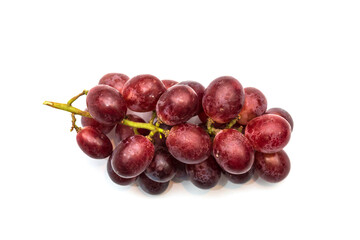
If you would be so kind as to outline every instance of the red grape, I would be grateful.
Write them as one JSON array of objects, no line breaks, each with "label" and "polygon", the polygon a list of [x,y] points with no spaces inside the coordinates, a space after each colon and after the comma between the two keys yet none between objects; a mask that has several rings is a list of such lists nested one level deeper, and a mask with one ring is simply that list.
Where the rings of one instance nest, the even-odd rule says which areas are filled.
[{"label": "red grape", "polygon": [[290,171],[291,166],[289,158],[285,151],[282,150],[276,153],[267,154],[258,152],[256,152],[255,157],[255,166],[256,170],[260,177],[269,182],[270,182],[274,183],[279,182],[286,178]]},{"label": "red grape", "polygon": [[168,189],[169,182],[162,183],[153,181],[149,178],[143,173],[138,178],[138,182],[141,189],[147,193],[153,195],[158,195],[166,191],[167,187]]},{"label": "red grape", "polygon": [[176,160],[172,157],[170,153],[164,149],[157,149],[155,153],[153,161],[150,164],[145,171],[146,176],[150,178],[152,180],[158,182],[167,182],[169,181],[175,176],[176,172],[176,167],[174,163],[172,162]]},{"label": "red grape", "polygon": [[113,170],[111,164],[111,156],[107,163],[107,172],[111,180],[115,183],[119,185],[120,185],[124,186],[129,185],[135,182],[136,178],[137,177],[131,178],[123,178],[116,174]]},{"label": "red grape", "polygon": [[162,82],[164,85],[166,89],[167,89],[177,84],[179,82],[172,80],[162,80]]},{"label": "red grape", "polygon": [[162,95],[157,103],[156,108],[156,112],[159,119],[166,124],[172,126],[188,121],[191,117],[195,115],[198,109],[198,98],[196,93],[191,87],[183,85],[177,85],[170,88]]},{"label": "red grape", "polygon": [[[123,140],[131,136],[135,135],[133,128],[119,123],[120,124],[117,124],[115,131],[115,143],[117,144],[121,142]],[[126,114],[127,119],[131,121],[145,123],[145,120],[144,120],[140,117],[134,114],[128,114],[127,116]],[[149,130],[145,129],[140,129],[139,127],[138,131],[141,135],[145,136],[149,134],[150,132]]]},{"label": "red grape", "polygon": [[293,120],[291,116],[286,110],[279,108],[273,108],[268,110],[267,109],[266,114],[274,114],[280,116],[284,118],[288,121],[291,127],[291,130],[293,130],[294,124]]},{"label": "red grape", "polygon": [[203,111],[199,113],[198,116],[202,123],[207,123],[208,117],[205,113],[204,111]]},{"label": "red grape", "polygon": [[89,112],[94,119],[99,122],[103,124],[110,125],[114,125],[119,122],[123,119],[125,115],[127,110],[125,102],[121,94],[115,89],[109,86],[105,85],[99,85],[94,87],[89,91],[87,95],[86,102]]},{"label": "red grape", "polygon": [[245,137],[245,136],[238,131],[234,129],[224,129],[217,134],[214,139],[213,144],[213,155],[221,168],[228,172],[232,174],[242,174],[250,170],[253,164],[254,160],[254,151],[250,143]]},{"label": "red grape", "polygon": [[176,167],[176,173],[172,180],[172,181],[177,182],[181,182],[188,179],[188,176],[186,170],[186,164],[183,163],[177,160],[174,160],[173,162]]},{"label": "red grape", "polygon": [[124,86],[123,91],[123,95],[126,102],[128,108],[134,111],[139,112],[145,112],[155,110],[157,101],[160,97],[166,90],[165,86],[159,79],[151,75],[148,74],[144,75],[139,75],[127,81]]},{"label": "red grape", "polygon": [[211,152],[211,141],[210,137],[206,131],[202,127],[198,126],[188,123],[184,123],[173,127],[170,131],[169,135],[166,140],[166,144],[170,153],[178,160],[184,163],[189,164],[194,164],[199,163],[206,160],[210,156]]},{"label": "red grape", "polygon": [[218,165],[215,160],[212,156],[208,156],[210,157],[206,160],[200,163],[196,164],[192,164],[186,165],[186,171],[189,176],[191,182],[196,186],[202,189],[209,189],[215,186],[218,182],[221,176],[221,169]]},{"label": "red grape", "polygon": [[246,125],[249,121],[258,116],[260,116],[264,114],[267,108],[267,102],[266,98],[262,92],[255,88],[249,87],[244,89],[245,93],[245,98],[244,105],[239,114],[241,117],[238,121],[238,123],[242,125]]},{"label": "red grape", "polygon": [[202,103],[202,99],[205,91],[205,87],[201,84],[195,81],[183,81],[177,84],[180,85],[186,85],[192,88],[196,93],[198,97],[198,110],[196,114],[201,114],[199,113],[203,112]]},{"label": "red grape", "polygon": [[260,152],[267,153],[274,153],[279,151],[285,147],[289,141],[291,136],[291,128],[289,123],[283,118],[277,115],[271,114],[266,114],[255,118],[248,123],[245,130],[245,134],[246,138],[250,141],[255,150]]},{"label": "red grape", "polygon": [[[81,119],[81,123],[83,127],[88,126],[94,127],[95,128],[102,132],[102,133],[107,134],[114,128],[114,125],[108,125],[102,124],[98,122],[92,118],[84,117],[82,115]],[[86,111],[87,111],[87,109],[83,110]]]},{"label": "red grape", "polygon": [[112,87],[119,91],[122,95],[123,87],[124,85],[127,80],[129,80],[129,77],[124,74],[118,73],[109,73],[105,75],[100,79],[99,84],[107,85]]},{"label": "red grape", "polygon": [[102,159],[107,157],[112,153],[113,147],[111,142],[107,136],[95,128],[88,126],[83,128],[77,133],[76,139],[78,144],[82,151],[90,157],[93,158],[98,159]]},{"label": "red grape", "polygon": [[241,174],[231,174],[225,171],[223,171],[224,174],[228,179],[230,181],[233,183],[238,184],[242,184],[248,182],[252,177],[254,173],[254,164],[251,169],[245,173]]},{"label": "red grape", "polygon": [[224,76],[225,77],[220,77],[212,81],[206,89],[202,100],[202,104],[204,111],[208,117],[212,118],[216,122],[220,123],[224,123],[228,122],[237,117],[240,112],[243,105],[245,96],[243,88],[239,81],[232,77]]},{"label": "red grape", "polygon": [[152,143],[146,137],[139,135],[134,135],[124,140],[114,149],[111,160],[112,167],[115,173],[124,178],[132,178],[137,176],[143,172],[148,166],[151,162],[153,158],[154,154],[154,147]]}]

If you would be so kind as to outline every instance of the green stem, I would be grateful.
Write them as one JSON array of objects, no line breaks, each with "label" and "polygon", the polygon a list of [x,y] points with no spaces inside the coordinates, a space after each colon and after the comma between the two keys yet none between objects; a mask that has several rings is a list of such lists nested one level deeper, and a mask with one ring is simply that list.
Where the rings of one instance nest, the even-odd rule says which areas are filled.
[{"label": "green stem", "polygon": [[133,128],[133,130],[135,134],[136,135],[140,135],[140,134],[137,129],[138,128]]},{"label": "green stem", "polygon": [[75,129],[77,133],[82,129],[76,125],[76,118],[74,113],[71,114],[72,120],[72,126],[70,130],[70,132],[74,130]]},{"label": "green stem", "polygon": [[227,124],[226,128],[228,129],[233,127],[237,122],[240,118],[240,116],[238,116],[238,117],[232,120]]},{"label": "green stem", "polygon": [[207,123],[207,132],[211,135],[216,135],[219,131],[220,133],[221,129],[217,129],[212,126],[214,122],[211,118],[208,118]]},{"label": "green stem", "polygon": [[70,99],[67,104],[71,106],[73,102],[79,98],[80,96],[87,95],[88,91],[89,90],[83,90],[83,92]]},{"label": "green stem", "polygon": [[135,122],[125,119],[124,118],[121,122],[121,124],[135,128],[139,128],[146,129],[157,132],[164,133],[164,135],[166,131],[163,129],[155,126],[155,125],[148,123]]},{"label": "green stem", "polygon": [[243,132],[243,126],[240,126],[240,127],[236,129],[241,133]]},{"label": "green stem", "polygon": [[[79,115],[90,118],[92,118],[92,117],[89,112],[83,111],[68,104],[59,103],[47,101],[46,100],[43,104],[51,107],[69,112],[74,114]],[[167,135],[168,131],[161,128],[150,123],[145,123],[135,122],[125,119],[124,119],[119,123],[135,128],[140,128],[147,129],[151,131],[158,132],[165,134],[165,136]]]},{"label": "green stem", "polygon": [[75,113],[73,114],[80,115],[86,117],[91,118],[91,116],[89,112],[83,111],[68,104],[52,102],[48,101],[45,101],[43,104],[54,108],[70,112],[71,113]]},{"label": "green stem", "polygon": [[153,124],[156,117],[156,111],[153,111],[152,114],[152,116],[149,122],[149,123]]}]

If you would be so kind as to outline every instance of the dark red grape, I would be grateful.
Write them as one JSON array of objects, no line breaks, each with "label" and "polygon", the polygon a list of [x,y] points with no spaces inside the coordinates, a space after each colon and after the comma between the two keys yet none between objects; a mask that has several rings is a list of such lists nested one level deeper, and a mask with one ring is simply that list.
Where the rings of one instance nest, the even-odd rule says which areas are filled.
[{"label": "dark red grape", "polygon": [[244,89],[245,93],[245,99],[243,107],[240,112],[239,114],[241,117],[238,121],[238,123],[242,125],[246,125],[249,121],[258,116],[260,116],[264,114],[267,108],[267,102],[266,98],[262,92],[255,88],[249,87]]},{"label": "dark red grape", "polygon": [[206,124],[208,119],[208,117],[205,113],[204,111],[203,111],[199,113],[198,116],[201,121],[201,122]]},{"label": "dark red grape", "polygon": [[177,84],[179,82],[172,80],[162,80],[162,82],[164,85],[166,89],[167,89]]},{"label": "dark red grape", "polygon": [[290,139],[291,135],[291,128],[289,123],[283,118],[277,115],[271,114],[266,114],[255,118],[248,123],[245,130],[245,135],[252,145],[256,151],[267,153],[273,153],[277,152],[281,150],[286,146]]},{"label": "dark red grape", "polygon": [[279,182],[286,178],[290,171],[291,166],[289,158],[285,151],[282,150],[276,153],[266,154],[264,153],[256,152],[255,157],[255,166],[256,170],[260,177],[269,182],[270,182],[274,183]]},{"label": "dark red grape", "polygon": [[151,162],[154,156],[154,147],[150,140],[143,136],[139,135],[134,135],[124,140],[114,149],[111,160],[112,167],[115,173],[124,178],[132,178],[137,176],[143,172],[147,168]]},{"label": "dark red grape", "polygon": [[202,189],[209,189],[215,186],[218,182],[221,176],[221,169],[218,165],[215,160],[212,156],[208,156],[210,157],[206,160],[200,163],[196,164],[186,165],[186,171],[189,177],[191,182],[196,186]]},{"label": "dark red grape", "polygon": [[150,164],[145,171],[146,176],[150,178],[152,180],[158,182],[167,182],[169,181],[175,176],[176,172],[176,167],[173,161],[176,161],[171,155],[169,152],[164,149],[157,149],[155,153],[153,161]]},{"label": "dark red grape", "polygon": [[254,160],[254,151],[250,143],[245,137],[245,136],[238,131],[234,129],[224,129],[217,134],[214,139],[213,144],[213,155],[221,168],[228,172],[232,174],[242,174],[250,170],[253,164]]},{"label": "dark red grape", "polygon": [[[114,127],[114,125],[108,125],[102,124],[98,122],[94,119],[93,118],[83,117],[82,115],[81,119],[81,123],[83,127],[88,126],[94,127],[100,131],[105,134],[109,133]],[[87,111],[87,109],[83,110],[86,111]]]},{"label": "dark red grape", "polygon": [[205,123],[196,124],[198,125],[198,126],[202,128],[206,131],[207,131],[207,125]]},{"label": "dark red grape", "polygon": [[279,108],[273,108],[268,110],[267,109],[266,114],[274,114],[282,117],[286,119],[284,120],[287,120],[291,127],[291,130],[293,130],[294,124],[293,120],[291,116],[286,110]]},{"label": "dark red grape", "polygon": [[129,78],[127,75],[119,73],[109,73],[105,75],[100,79],[99,84],[107,85],[112,87],[119,91],[122,95],[123,87],[124,85],[127,80],[129,80]]},{"label": "dark red grape", "polygon": [[166,140],[166,144],[170,153],[178,160],[184,163],[189,164],[194,164],[199,163],[206,160],[210,156],[211,152],[211,141],[210,137],[206,131],[202,128],[198,126],[188,123],[177,125],[170,130],[169,135]]},{"label": "dark red grape", "polygon": [[195,92],[191,87],[183,85],[175,85],[167,90],[160,98],[156,106],[156,112],[158,117],[161,121],[167,125],[173,126],[187,121],[193,116],[194,116],[197,111],[198,103],[198,98]]},{"label": "dark red grape", "polygon": [[245,173],[241,174],[231,174],[225,171],[223,171],[224,175],[228,178],[227,179],[233,183],[238,184],[242,184],[248,182],[252,177],[254,173],[254,164],[253,166],[250,170]]},{"label": "dark red grape", "polygon": [[[117,144],[121,142],[123,140],[131,136],[135,135],[133,128],[122,124],[117,124],[115,131],[115,143]],[[126,118],[131,121],[145,123],[145,120],[144,120],[140,117],[134,114],[129,114],[125,116],[127,117]],[[148,135],[150,132],[150,131],[146,129],[141,129],[139,128],[137,129],[139,133],[140,134],[144,136]]]},{"label": "dark red grape", "polygon": [[201,84],[195,81],[183,81],[178,84],[179,85],[186,85],[192,88],[196,93],[198,97],[198,112],[197,110],[196,114],[201,114],[199,113],[203,112],[202,103],[202,99],[205,91],[205,87]]},{"label": "dark red grape", "polygon": [[120,185],[124,186],[129,185],[135,182],[136,178],[137,177],[131,178],[123,178],[116,174],[113,170],[111,164],[111,156],[107,164],[107,172],[111,180],[115,183],[119,185]]},{"label": "dark red grape", "polygon": [[224,123],[228,122],[237,117],[240,112],[243,105],[245,96],[243,88],[239,81],[232,77],[224,76],[225,77],[220,77],[212,81],[206,89],[202,100],[202,104],[204,111],[208,117],[212,118],[216,122],[220,123]]},{"label": "dark red grape", "polygon": [[176,168],[176,174],[173,178],[172,181],[177,182],[181,182],[188,179],[189,178],[186,171],[186,164],[183,163],[177,160],[174,160],[173,163],[175,164]]},{"label": "dark red grape", "polygon": [[114,125],[119,122],[123,119],[127,111],[126,104],[121,94],[115,89],[109,86],[105,85],[99,85],[94,87],[88,92],[86,100],[87,107],[92,117],[97,121],[103,124],[110,125]]},{"label": "dark red grape", "polygon": [[166,90],[165,86],[159,79],[154,76],[147,74],[143,75],[139,75],[127,81],[124,86],[123,91],[123,95],[126,102],[128,108],[134,111],[139,112],[145,112],[155,110],[157,101],[160,97]]},{"label": "dark red grape", "polygon": [[77,133],[76,139],[78,144],[82,151],[90,157],[93,158],[98,159],[102,159],[107,157],[112,153],[113,147],[111,142],[107,136],[95,128],[88,126],[83,128]]},{"label": "dark red grape", "polygon": [[158,195],[166,191],[167,187],[168,189],[169,182],[162,183],[153,181],[149,178],[143,173],[138,178],[139,187],[144,191],[149,194],[154,195]]}]

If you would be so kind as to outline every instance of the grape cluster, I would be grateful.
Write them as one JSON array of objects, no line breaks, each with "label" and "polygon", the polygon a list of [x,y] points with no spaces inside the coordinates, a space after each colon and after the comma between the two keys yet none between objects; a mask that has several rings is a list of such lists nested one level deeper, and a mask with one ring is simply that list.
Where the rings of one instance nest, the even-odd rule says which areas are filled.
[{"label": "grape cluster", "polygon": [[[141,75],[131,78],[123,74],[111,73],[104,76],[97,85],[87,92],[86,102],[87,106],[81,120],[83,127],[77,129],[77,144],[90,157],[100,159],[109,157],[107,171],[112,181],[120,185],[128,185],[136,182],[141,189],[150,194],[160,194],[166,190],[170,181],[179,182],[189,179],[194,185],[202,189],[209,189],[216,186],[223,173],[232,183],[244,183],[250,180],[255,173],[268,182],[280,182],[287,176],[290,170],[289,158],[283,149],[288,144],[293,128],[293,121],[289,113],[279,108],[267,109],[267,100],[262,92],[252,87],[244,88],[238,80],[229,76],[220,77],[212,81],[207,88],[194,81],[177,82],[172,80],[161,80],[151,75]],[[146,112],[153,111],[153,116],[149,123],[133,113],[127,114],[128,108],[134,112]],[[107,135],[115,127],[115,149]],[[197,115],[201,121],[198,125],[187,122]]]}]

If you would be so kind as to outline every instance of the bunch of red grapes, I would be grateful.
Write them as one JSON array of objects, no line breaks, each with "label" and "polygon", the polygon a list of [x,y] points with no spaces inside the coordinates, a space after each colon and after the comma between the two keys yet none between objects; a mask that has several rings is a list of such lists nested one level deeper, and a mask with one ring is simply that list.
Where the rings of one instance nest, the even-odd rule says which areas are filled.
[{"label": "bunch of red grapes", "polygon": [[[212,81],[207,88],[194,81],[177,82],[170,80],[161,80],[151,75],[140,75],[130,79],[124,74],[112,73],[104,76],[97,85],[88,91],[86,99],[87,109],[92,118],[82,117],[82,127],[77,134],[77,141],[80,148],[90,157],[100,159],[110,157],[106,168],[112,181],[120,185],[129,185],[136,182],[141,189],[150,194],[160,194],[166,190],[171,180],[177,182],[189,179],[196,186],[203,189],[209,189],[216,186],[223,173],[232,183],[244,183],[251,179],[254,173],[269,182],[280,182],[287,176],[290,170],[290,159],[283,149],[289,142],[293,126],[293,121],[289,113],[279,108],[267,109],[267,101],[263,93],[254,87],[243,88],[238,80],[229,76],[220,77]],[[125,124],[123,119],[139,123],[146,123],[142,118],[134,114],[126,115],[128,108],[134,112],[146,112],[153,111],[154,116],[149,123],[164,131],[150,130],[139,127],[135,129]],[[115,126],[115,149],[107,135]],[[198,116],[202,122],[198,125],[187,122],[194,116]]]}]

